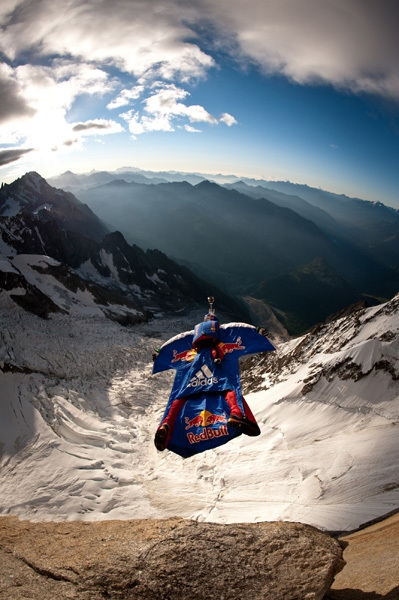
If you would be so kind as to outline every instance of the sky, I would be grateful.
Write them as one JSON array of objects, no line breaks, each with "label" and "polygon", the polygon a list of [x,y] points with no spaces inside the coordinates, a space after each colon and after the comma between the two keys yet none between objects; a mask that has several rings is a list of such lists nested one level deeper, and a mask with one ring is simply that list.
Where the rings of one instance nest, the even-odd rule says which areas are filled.
[{"label": "sky", "polygon": [[69,170],[80,174],[96,170],[113,170],[127,166],[154,171],[167,170],[213,174],[229,174],[267,180],[287,180],[399,207],[399,5],[396,0],[245,0],[36,0],[1,0],[0,13],[0,181],[9,183],[32,169],[44,177],[52,177]]}]

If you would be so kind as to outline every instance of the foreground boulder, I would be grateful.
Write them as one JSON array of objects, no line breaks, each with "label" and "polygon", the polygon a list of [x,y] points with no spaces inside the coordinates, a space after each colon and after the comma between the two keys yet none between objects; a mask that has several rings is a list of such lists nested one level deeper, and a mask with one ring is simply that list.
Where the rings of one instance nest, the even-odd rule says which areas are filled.
[{"label": "foreground boulder", "polygon": [[1,517],[0,522],[0,599],[60,600],[69,599],[88,600],[119,599],[128,600],[203,600],[207,599],[230,600],[249,598],[253,600],[321,600],[330,587],[336,574],[343,568],[342,549],[338,541],[311,526],[295,523],[269,522],[254,524],[235,524],[227,525],[189,521],[183,519],[48,523],[33,523],[19,520],[15,517]]}]

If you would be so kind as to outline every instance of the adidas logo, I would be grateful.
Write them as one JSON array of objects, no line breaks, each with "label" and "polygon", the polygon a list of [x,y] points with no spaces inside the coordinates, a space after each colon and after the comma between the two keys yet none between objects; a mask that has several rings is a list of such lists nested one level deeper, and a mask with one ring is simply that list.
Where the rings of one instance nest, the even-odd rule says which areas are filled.
[{"label": "adidas logo", "polygon": [[201,368],[190,381],[187,387],[196,387],[205,386],[218,383],[218,378],[213,376],[212,372],[207,365],[203,365]]}]

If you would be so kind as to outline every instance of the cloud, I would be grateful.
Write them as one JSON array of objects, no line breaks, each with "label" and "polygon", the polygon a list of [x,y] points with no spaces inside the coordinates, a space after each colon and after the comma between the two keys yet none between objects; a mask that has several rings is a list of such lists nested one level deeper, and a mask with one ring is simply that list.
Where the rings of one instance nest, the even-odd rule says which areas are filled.
[{"label": "cloud", "polygon": [[[2,89],[5,89],[7,101],[0,111],[3,121],[0,130],[0,143],[7,144],[23,143],[28,146],[38,149],[59,147],[71,136],[72,126],[68,121],[67,116],[77,98],[84,96],[101,96],[113,90],[113,84],[109,81],[106,73],[92,65],[78,64],[57,59],[49,66],[25,64],[15,67],[12,71],[12,78],[5,79],[4,75],[11,68],[3,65]],[[113,131],[120,131],[122,126],[114,124]]]},{"label": "cloud", "polygon": [[194,133],[199,133],[202,131],[198,129],[191,126],[187,124],[184,127],[187,132]]},{"label": "cloud", "polygon": [[[105,107],[110,110],[126,107],[127,111],[117,118],[126,119],[133,134],[155,131],[173,131],[177,119],[185,119],[190,122],[205,121],[214,124],[218,121],[201,106],[184,106],[185,92],[179,85],[192,85],[206,77],[208,70],[216,65],[211,55],[203,51],[195,41],[196,35],[187,23],[198,16],[197,10],[179,1],[166,4],[157,0],[72,0],[62,3],[45,0],[9,0],[0,7],[0,51],[5,57],[4,69],[9,69],[8,78],[0,79],[6,100],[0,118],[6,126],[0,130],[0,143],[24,143],[52,151],[67,146],[71,148],[81,146],[83,135],[115,132],[123,130],[122,125],[109,127],[99,122],[93,126],[78,113],[82,96],[104,98]],[[172,98],[175,92],[153,88],[156,81],[175,85],[181,99]],[[140,97],[142,102],[133,110]]]},{"label": "cloud", "polygon": [[399,41],[398,30],[399,4],[394,0],[337,0],[326,2],[318,0],[248,0],[244,3],[240,0],[203,0],[203,11],[223,33],[225,39],[234,40],[234,51],[240,53],[235,58],[244,62],[258,65],[265,73],[281,74],[300,84],[327,83],[350,90],[355,93],[364,92],[399,99]]},{"label": "cloud", "polygon": [[237,122],[235,118],[231,115],[227,113],[223,113],[220,118],[220,122],[226,123],[225,124],[230,127],[234,124],[237,124]]},{"label": "cloud", "polygon": [[14,76],[13,70],[7,64],[0,64],[0,96],[1,100],[0,105],[0,123],[5,122],[12,118],[18,117],[33,116],[35,112],[33,108],[30,107],[27,101],[22,95],[23,91],[20,87]]},{"label": "cloud", "polygon": [[201,51],[198,45],[187,41],[194,33],[185,23],[193,9],[178,1],[168,4],[155,0],[148,1],[144,0],[71,0],[65,3],[48,0],[30,0],[29,4],[20,1],[18,8],[7,19],[3,17],[3,34],[0,41],[0,48],[12,61],[23,53],[34,49],[40,56],[73,56],[83,61],[112,65],[137,77],[158,75],[165,79],[171,78],[183,81],[204,76],[214,61],[211,56]]},{"label": "cloud", "polygon": [[3,166],[9,164],[18,160],[25,155],[31,152],[34,149],[14,149],[0,150],[0,166]]},{"label": "cloud", "polygon": [[84,132],[85,134],[108,133],[112,133],[124,131],[120,124],[115,122],[116,121],[101,119],[96,119],[85,122],[76,123],[76,124],[72,126],[72,131],[77,132]]},{"label": "cloud", "polygon": [[187,118],[190,123],[195,123],[204,122],[215,126],[218,122],[216,118],[199,105],[188,105],[183,102],[190,95],[189,92],[173,84],[168,84],[157,81],[151,86],[152,92],[143,102],[143,113],[133,110],[131,110],[119,115],[128,122],[131,133],[138,135],[146,132],[155,131],[175,131],[175,123],[180,122],[182,118]]},{"label": "cloud", "polygon": [[121,91],[117,97],[107,104],[107,109],[111,110],[125,106],[130,104],[134,100],[138,99],[144,90],[144,85],[139,85],[129,89],[125,89]]},{"label": "cloud", "polygon": [[[111,66],[146,81],[156,78],[182,84],[203,78],[216,63],[211,54],[211,48],[222,48],[233,55],[236,60],[258,65],[264,72],[282,74],[298,83],[307,84],[322,81],[359,91],[399,97],[399,37],[397,33],[399,6],[396,0],[340,0],[321,2],[317,0],[222,0],[197,0],[193,2],[150,0],[72,0],[64,3],[51,0],[31,0],[27,2],[8,0],[0,13],[2,30],[0,49],[11,61],[32,51],[36,57],[70,56],[83,63]],[[115,102],[127,102],[129,91],[122,93]]]},{"label": "cloud", "polygon": [[[190,102],[189,89],[204,80],[222,57],[228,55],[229,63],[243,69],[256,66],[264,75],[279,74],[300,85],[327,84],[356,93],[367,93],[399,100],[399,37],[397,33],[399,6],[396,0],[248,0],[146,0],[71,0],[64,2],[49,0],[4,0],[0,7],[0,55],[4,58],[0,68],[0,143],[45,149],[81,145],[84,135],[117,132],[116,120],[126,121],[133,135],[154,131],[171,131],[198,123],[236,125],[236,118],[226,112],[216,119],[204,106]],[[113,116],[112,126],[107,126],[93,117],[103,117],[105,109],[115,111],[123,107],[125,112]],[[78,109],[90,105],[81,98],[91,98],[95,108],[88,116]]]}]

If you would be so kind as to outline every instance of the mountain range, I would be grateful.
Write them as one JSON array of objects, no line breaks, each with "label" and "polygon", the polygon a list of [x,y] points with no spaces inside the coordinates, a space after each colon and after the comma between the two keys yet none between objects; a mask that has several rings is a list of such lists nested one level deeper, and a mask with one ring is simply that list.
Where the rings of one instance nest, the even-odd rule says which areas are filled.
[{"label": "mountain range", "polygon": [[[123,170],[117,173],[102,172],[85,175],[66,173],[55,180],[66,189],[54,188],[38,174],[30,173],[0,189],[0,252],[3,257],[3,288],[25,280],[26,295],[13,293],[14,300],[43,315],[52,310],[68,310],[79,305],[75,296],[84,292],[103,314],[126,323],[145,320],[156,314],[193,308],[209,294],[217,295],[221,307],[236,318],[275,327],[287,335],[299,335],[350,305],[362,302],[372,305],[390,299],[399,288],[399,212],[380,203],[372,203],[284,182],[230,181],[212,182],[199,175],[172,174]],[[50,276],[62,286],[65,300],[54,306],[44,299]],[[40,269],[36,259],[19,259],[15,255],[47,256],[58,262],[58,266],[42,260]]]},{"label": "mountain range", "polygon": [[[398,432],[399,360],[399,296],[367,307],[357,282],[368,277],[361,265],[370,265],[390,289],[384,275],[391,273],[394,288],[395,258],[395,210],[354,200],[352,209],[376,243],[367,249],[355,241],[356,220],[334,218],[301,197],[274,190],[266,201],[228,188],[233,182],[191,181],[151,181],[148,172],[146,188],[195,189],[196,197],[209,212],[213,205],[202,198],[209,189],[216,209],[231,203],[231,229],[236,231],[236,219],[244,219],[246,202],[252,219],[265,215],[298,239],[293,246],[311,261],[297,265],[288,248],[280,261],[293,265],[286,272],[253,257],[269,276],[262,280],[239,264],[240,274],[235,283],[229,257],[216,277],[230,293],[198,277],[198,272],[211,276],[212,264],[196,265],[197,275],[158,247],[143,249],[69,191],[54,188],[35,172],[0,188],[0,513],[26,531],[25,521],[55,521],[67,521],[120,523],[113,533],[125,531],[128,520],[154,520],[181,517],[195,528],[195,522],[232,524],[292,521],[311,525],[328,532],[352,532],[399,510]],[[171,337],[191,328],[204,317],[206,294],[215,294],[218,317],[246,320],[249,312],[270,319],[270,336],[278,351],[249,357],[241,366],[242,389],[262,431],[256,439],[241,435],[225,445],[185,460],[170,452],[158,452],[152,442],[172,387],[173,372],[152,374],[151,352]],[[57,557],[55,569],[15,554],[44,577],[71,584],[72,595],[76,592],[76,573]],[[4,589],[20,594],[29,593],[30,578],[22,585],[8,548],[3,554]],[[347,267],[360,279],[346,280],[337,268],[344,262],[341,249],[332,265],[334,243],[351,251]],[[364,553],[378,569],[388,550],[369,545]],[[200,210],[194,231],[210,226],[224,218],[223,211],[204,222]],[[362,594],[344,581],[334,598]],[[293,331],[309,329],[300,336],[289,337],[278,318]],[[116,539],[122,563],[127,566],[124,542]],[[180,543],[173,523],[168,545]],[[235,182],[238,188],[258,186],[255,182]],[[326,250],[326,256],[313,256],[312,247]],[[260,234],[250,250],[264,247]],[[98,580],[101,591],[105,590],[100,563]],[[395,565],[396,546],[386,560]],[[325,311],[339,310],[323,322]],[[351,200],[342,197],[343,211]],[[302,248],[300,236],[310,236]],[[143,572],[141,553],[138,569]],[[231,257],[239,257],[233,246]],[[116,595],[122,593],[117,580]],[[334,227],[341,237],[334,238]]]},{"label": "mountain range", "polygon": [[125,169],[114,173],[101,172],[83,176],[67,173],[51,181],[69,189],[111,227],[120,230],[129,242],[144,248],[156,247],[179,263],[188,266],[196,275],[213,283],[237,298],[252,297],[271,307],[290,333],[296,335],[349,304],[364,300],[371,304],[390,299],[399,290],[399,211],[380,203],[370,202],[287,182],[273,182],[217,176],[214,182],[199,174],[157,173]]},{"label": "mountain range", "polygon": [[211,284],[201,280],[185,267],[178,264],[156,249],[143,250],[136,245],[129,245],[121,233],[117,231],[111,232],[89,207],[78,200],[70,193],[51,187],[38,173],[29,173],[10,184],[0,188],[0,287],[8,292],[13,301],[44,318],[53,312],[93,312],[126,324],[144,321],[156,315],[195,308],[210,294],[217,294],[221,308],[236,316],[247,316],[246,308]]}]

